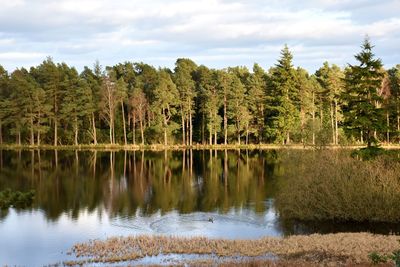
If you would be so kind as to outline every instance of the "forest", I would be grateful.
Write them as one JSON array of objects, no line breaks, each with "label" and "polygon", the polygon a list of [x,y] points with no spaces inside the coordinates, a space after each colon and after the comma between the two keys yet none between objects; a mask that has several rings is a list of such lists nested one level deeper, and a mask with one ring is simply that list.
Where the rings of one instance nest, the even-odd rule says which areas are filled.
[{"label": "forest", "polygon": [[86,67],[80,72],[65,63],[56,63],[49,57],[39,65],[29,69],[19,68],[10,73],[0,66],[0,145],[10,144],[35,146],[48,145],[52,146],[90,144],[148,145],[153,144],[193,146],[199,144],[208,145],[278,144],[331,145],[360,144],[396,143],[400,141],[400,64],[386,71],[381,60],[373,54],[373,46],[367,37],[361,46],[361,51],[355,55],[356,65],[348,64],[344,69],[326,62],[313,74],[302,68],[293,66],[293,56],[286,44],[276,64],[266,70],[256,63],[251,70],[241,66],[222,69],[212,69],[185,58],[177,59],[173,70],[166,68],[156,68],[145,63],[126,62],[103,68],[97,61],[92,68]]}]

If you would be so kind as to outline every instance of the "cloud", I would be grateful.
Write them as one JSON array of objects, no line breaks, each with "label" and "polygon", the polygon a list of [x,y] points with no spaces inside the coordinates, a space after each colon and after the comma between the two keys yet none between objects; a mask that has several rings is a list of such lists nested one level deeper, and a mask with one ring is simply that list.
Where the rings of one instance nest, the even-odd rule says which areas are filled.
[{"label": "cloud", "polygon": [[128,60],[143,61],[153,64],[172,67],[177,57],[189,57],[211,67],[223,67],[229,65],[251,65],[255,60],[267,68],[275,63],[280,50],[286,42],[293,51],[295,62],[312,71],[321,65],[323,61],[328,60],[341,66],[352,60],[353,56],[358,50],[364,36],[368,33],[376,47],[376,53],[389,66],[400,62],[400,57],[396,49],[399,45],[400,33],[400,19],[397,13],[400,8],[400,0],[383,0],[378,2],[371,0],[315,0],[305,1],[283,0],[272,0],[267,3],[263,0],[200,0],[196,1],[174,0],[169,1],[157,0],[150,1],[128,0],[113,1],[109,0],[61,0],[57,1],[45,0],[27,1],[19,0],[5,3],[0,10],[0,56],[0,63],[9,69],[41,62],[40,56],[45,55],[53,56],[55,60],[62,60],[81,69],[85,65],[91,65],[97,58],[104,66]]}]

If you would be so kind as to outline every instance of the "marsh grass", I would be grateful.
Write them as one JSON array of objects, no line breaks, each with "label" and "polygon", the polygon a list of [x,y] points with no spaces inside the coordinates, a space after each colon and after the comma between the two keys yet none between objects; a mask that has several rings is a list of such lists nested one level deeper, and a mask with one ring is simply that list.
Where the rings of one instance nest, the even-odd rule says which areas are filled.
[{"label": "marsh grass", "polygon": [[300,155],[293,153],[287,153],[282,160],[291,163],[290,167],[286,167],[283,173],[283,181],[276,199],[276,207],[281,218],[286,219],[295,219],[307,221],[330,220],[338,221],[375,222],[400,222],[400,162],[392,157],[386,156],[377,157],[373,160],[363,161],[352,158],[346,151],[316,151],[312,153],[304,153]]},{"label": "marsh grass", "polygon": [[212,239],[201,237],[193,237],[189,238],[161,236],[144,236],[116,237],[105,240],[93,240],[86,243],[76,244],[72,249],[72,253],[77,257],[78,261],[64,262],[65,265],[74,265],[94,263],[111,263],[134,260],[148,256],[153,256],[163,254],[195,254],[215,256],[222,258],[227,257],[253,257],[269,255],[278,255],[280,261],[300,262],[312,263],[324,264],[333,263],[342,265],[369,262],[368,255],[372,252],[386,254],[397,248],[399,236],[374,235],[365,233],[341,233],[335,234],[321,235],[317,234],[306,236],[290,236],[286,238],[279,238],[267,237],[255,240],[234,240]]}]

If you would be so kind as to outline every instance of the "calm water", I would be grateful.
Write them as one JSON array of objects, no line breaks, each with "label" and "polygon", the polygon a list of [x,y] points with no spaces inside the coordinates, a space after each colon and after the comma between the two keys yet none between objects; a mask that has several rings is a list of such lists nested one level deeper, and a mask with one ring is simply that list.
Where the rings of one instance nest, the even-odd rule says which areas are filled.
[{"label": "calm water", "polygon": [[[382,233],[399,232],[399,225],[370,224],[308,223],[281,221],[274,207],[274,199],[280,185],[285,182],[279,175],[288,167],[279,162],[280,153],[314,153],[307,151],[298,152],[256,151],[195,151],[155,152],[145,151],[129,152],[57,151],[39,151],[0,151],[0,191],[7,188],[23,191],[34,189],[36,193],[35,200],[31,208],[23,210],[9,209],[0,211],[0,265],[10,265],[39,266],[61,262],[71,257],[66,254],[73,244],[91,239],[103,239],[114,235],[161,234],[190,236],[197,235],[224,238],[258,238],[264,236],[279,236],[302,233],[323,233],[343,231],[369,231]],[[209,222],[210,216],[215,222]]]}]

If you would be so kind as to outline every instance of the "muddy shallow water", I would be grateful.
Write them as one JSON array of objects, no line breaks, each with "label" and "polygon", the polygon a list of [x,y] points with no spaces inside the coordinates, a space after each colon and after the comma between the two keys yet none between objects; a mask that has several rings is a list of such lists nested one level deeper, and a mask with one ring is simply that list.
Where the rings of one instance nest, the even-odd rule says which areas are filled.
[{"label": "muddy shallow water", "polygon": [[[370,231],[385,234],[392,232],[399,233],[399,225],[319,222],[302,223],[280,220],[274,205],[275,196],[284,180],[280,177],[285,168],[291,168],[296,162],[286,165],[279,161],[280,153],[315,153],[311,151],[215,151],[206,150],[198,151],[152,152],[148,151],[125,152],[65,151],[31,151],[0,151],[0,190],[8,188],[22,191],[35,190],[36,194],[32,207],[18,210],[12,208],[0,211],[0,265],[39,266],[46,264],[58,263],[71,258],[67,253],[73,244],[91,239],[104,239],[111,236],[122,236],[146,234],[154,235],[199,236],[234,239],[255,239],[265,236],[285,236],[290,234]],[[147,263],[154,263],[150,257]]]}]

